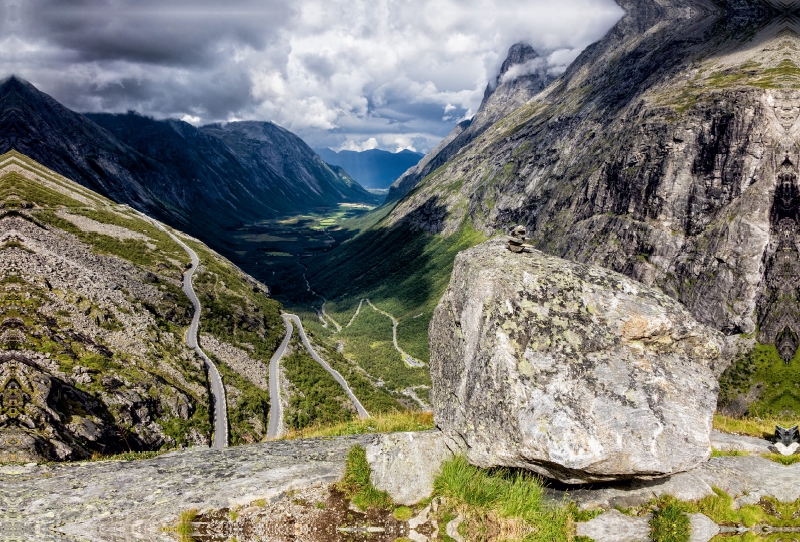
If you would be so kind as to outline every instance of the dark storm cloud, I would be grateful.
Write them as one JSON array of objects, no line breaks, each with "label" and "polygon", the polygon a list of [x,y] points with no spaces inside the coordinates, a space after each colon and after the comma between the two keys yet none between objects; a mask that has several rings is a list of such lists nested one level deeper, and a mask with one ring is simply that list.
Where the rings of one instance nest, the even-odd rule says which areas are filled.
[{"label": "dark storm cloud", "polygon": [[488,80],[495,76],[510,44],[526,40],[560,67],[590,42],[600,38],[622,13],[611,0],[473,0],[0,0],[0,77],[17,73],[74,110],[120,112],[132,109],[157,118],[175,117],[198,123],[243,119],[271,120],[294,131],[315,146],[430,150],[458,121],[476,112]]},{"label": "dark storm cloud", "polygon": [[75,54],[75,61],[105,61],[110,60],[176,66],[191,66],[207,64],[226,52],[225,44],[263,50],[295,13],[289,2],[254,0],[227,0],[223,4],[217,0],[68,0],[26,0],[16,7],[18,20],[22,25],[21,30],[28,35],[40,37],[57,47]]},{"label": "dark storm cloud", "polygon": [[308,54],[302,56],[301,61],[304,66],[307,70],[321,79],[328,80],[338,71],[333,59],[320,54]]}]

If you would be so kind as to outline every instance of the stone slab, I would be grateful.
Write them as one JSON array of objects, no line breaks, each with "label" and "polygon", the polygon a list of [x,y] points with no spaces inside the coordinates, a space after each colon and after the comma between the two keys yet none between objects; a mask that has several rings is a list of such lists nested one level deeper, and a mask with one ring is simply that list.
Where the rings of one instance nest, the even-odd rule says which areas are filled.
[{"label": "stone slab", "polygon": [[194,508],[200,511],[245,505],[259,499],[272,500],[291,490],[336,482],[343,476],[348,452],[355,444],[365,445],[375,437],[362,436],[265,443],[219,450],[199,449],[172,453],[149,460],[126,462],[119,461],[57,465],[7,466],[0,468],[0,541],[86,542],[175,541],[160,528],[175,522],[181,512]]},{"label": "stone slab", "polygon": [[690,542],[709,542],[720,533],[720,528],[715,522],[703,514],[689,514],[691,529]]},{"label": "stone slab", "polygon": [[651,516],[639,517],[626,516],[617,510],[611,510],[587,522],[578,523],[576,527],[578,535],[588,537],[597,542],[649,542],[651,529],[650,522]]},{"label": "stone slab", "polygon": [[712,431],[711,438],[712,448],[721,451],[745,451],[758,454],[765,453],[770,453],[769,447],[773,444],[766,440],[753,437],[736,435],[724,433],[717,431]]},{"label": "stone slab", "polygon": [[661,479],[647,481],[637,480],[613,484],[553,489],[549,490],[550,496],[557,501],[566,497],[575,500],[579,507],[587,510],[637,506],[665,495],[673,496],[682,500],[695,501],[714,494],[712,488],[717,487],[735,498],[735,506],[757,503],[764,495],[785,503],[792,503],[800,498],[800,464],[785,466],[756,455],[736,457],[716,457],[692,471]]},{"label": "stone slab", "polygon": [[371,468],[371,481],[377,489],[386,491],[396,503],[404,505],[413,505],[430,496],[433,491],[433,481],[440,471],[442,464],[454,456],[445,436],[437,430],[425,432],[388,434],[376,436],[366,448],[367,458]]}]

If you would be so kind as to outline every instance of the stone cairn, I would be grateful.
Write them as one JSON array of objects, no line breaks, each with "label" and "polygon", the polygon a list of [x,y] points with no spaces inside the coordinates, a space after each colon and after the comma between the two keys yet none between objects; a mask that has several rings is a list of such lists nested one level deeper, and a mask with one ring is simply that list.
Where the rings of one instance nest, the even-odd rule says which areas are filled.
[{"label": "stone cairn", "polygon": [[508,241],[508,247],[510,251],[517,254],[531,251],[535,248],[525,241],[529,241],[526,237],[527,231],[525,226],[520,225],[513,228]]}]

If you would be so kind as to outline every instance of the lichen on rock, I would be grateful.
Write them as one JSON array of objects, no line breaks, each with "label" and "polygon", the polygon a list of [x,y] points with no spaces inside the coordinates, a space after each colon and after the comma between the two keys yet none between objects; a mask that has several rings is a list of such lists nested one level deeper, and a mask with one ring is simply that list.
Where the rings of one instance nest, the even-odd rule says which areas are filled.
[{"label": "lichen on rock", "polygon": [[537,252],[530,254],[511,254],[501,240],[494,240],[458,255],[450,285],[435,313],[430,327],[432,395],[436,423],[448,436],[464,441],[470,461],[482,467],[505,466],[526,468],[570,484],[639,477],[656,477],[692,469],[710,456],[710,435],[719,386],[714,375],[724,364],[722,334],[698,323],[680,304],[659,291],[603,268],[569,262]]}]

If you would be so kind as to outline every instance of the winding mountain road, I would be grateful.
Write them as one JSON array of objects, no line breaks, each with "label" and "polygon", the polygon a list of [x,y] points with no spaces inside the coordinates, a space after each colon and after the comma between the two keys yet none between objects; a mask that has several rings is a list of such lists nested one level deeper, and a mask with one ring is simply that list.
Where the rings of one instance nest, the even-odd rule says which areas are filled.
[{"label": "winding mountain road", "polygon": [[281,402],[279,368],[279,364],[291,339],[293,331],[293,327],[290,320],[284,318],[284,323],[286,327],[286,335],[278,349],[270,360],[269,369],[270,412],[268,429],[266,437],[269,440],[277,438],[282,435],[283,425],[283,412]]},{"label": "winding mountain road", "polygon": [[357,317],[359,315],[365,300],[361,299],[356,311],[348,323],[345,327],[349,328],[353,323]]},{"label": "winding mountain road", "polygon": [[332,317],[325,311],[325,307],[328,301],[325,297],[319,294],[313,290],[305,274],[302,275],[306,283],[308,292],[324,301],[320,310],[316,312],[324,328],[328,328],[328,322],[325,318],[329,319],[336,329],[336,333],[341,332],[342,326]]},{"label": "winding mountain road", "polygon": [[357,410],[359,417],[364,418],[370,418],[369,414],[355,395],[341,374],[330,366],[324,359],[320,357],[312,347],[299,317],[292,314],[284,314],[283,318],[286,325],[287,333],[281,345],[270,362],[270,417],[267,435],[268,440],[279,438],[282,432],[282,421],[283,415],[280,403],[280,391],[278,369],[279,363],[293,334],[293,325],[297,326],[303,345],[312,358],[324,368],[337,382],[345,392]]},{"label": "winding mountain road", "polygon": [[400,354],[407,366],[414,368],[418,368],[425,367],[425,363],[418,360],[401,349],[398,343],[397,336],[397,329],[400,322],[394,316],[387,312],[377,308],[369,299],[365,299],[372,309],[390,318],[393,324],[393,341],[394,347]]},{"label": "winding mountain road", "polygon": [[200,347],[198,343],[198,331],[201,312],[201,306],[193,288],[192,279],[199,265],[199,257],[192,249],[160,224],[142,215],[164,232],[187,252],[191,260],[191,267],[184,275],[183,290],[194,306],[194,316],[185,336],[186,343],[203,361],[207,369],[210,383],[212,397],[214,401],[214,430],[212,447],[216,449],[226,448],[228,444],[228,425],[227,406],[224,387],[221,376],[217,368]]}]

